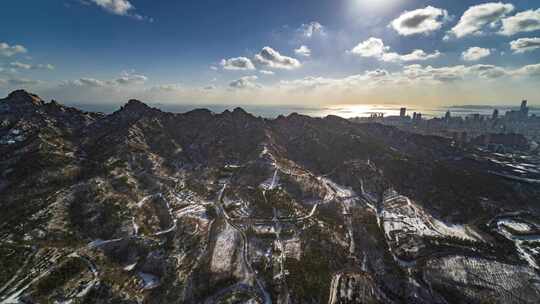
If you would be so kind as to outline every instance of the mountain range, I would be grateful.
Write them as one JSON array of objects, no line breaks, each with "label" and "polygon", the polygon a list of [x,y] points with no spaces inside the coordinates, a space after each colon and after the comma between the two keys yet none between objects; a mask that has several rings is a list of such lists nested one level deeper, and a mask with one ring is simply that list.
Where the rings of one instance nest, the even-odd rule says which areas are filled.
[{"label": "mountain range", "polygon": [[[199,109],[184,113],[167,113],[133,99],[112,114],[87,112],[52,101],[47,103],[38,96],[19,89],[0,101],[0,287],[0,303],[458,303],[537,303],[540,298],[540,185],[538,168],[521,159],[513,163],[471,146],[458,146],[450,139],[415,134],[374,123],[356,124],[336,116],[314,118],[294,113],[272,119],[257,117],[240,108],[220,113]],[[522,166],[521,173],[508,174],[513,167]]]}]

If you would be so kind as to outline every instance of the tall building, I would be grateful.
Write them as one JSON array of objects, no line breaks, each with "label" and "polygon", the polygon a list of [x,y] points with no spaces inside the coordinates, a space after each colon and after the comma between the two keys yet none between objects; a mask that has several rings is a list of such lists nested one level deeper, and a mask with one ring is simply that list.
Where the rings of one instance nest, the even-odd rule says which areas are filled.
[{"label": "tall building", "polygon": [[521,104],[520,111],[522,118],[526,118],[528,117],[529,109],[527,105],[527,100],[523,100]]},{"label": "tall building", "polygon": [[498,109],[494,109],[493,112],[492,116],[492,120],[497,120],[499,115],[499,113]]},{"label": "tall building", "polygon": [[527,100],[522,100],[521,107],[520,107],[522,111],[527,108]]},{"label": "tall building", "polygon": [[403,107],[401,108],[400,109],[400,117],[404,118],[406,115],[406,109],[407,108]]},{"label": "tall building", "polygon": [[523,100],[521,104],[520,109],[518,110],[507,111],[505,114],[505,118],[509,120],[517,121],[520,120],[526,120],[528,119],[529,109],[527,105],[527,100]]}]

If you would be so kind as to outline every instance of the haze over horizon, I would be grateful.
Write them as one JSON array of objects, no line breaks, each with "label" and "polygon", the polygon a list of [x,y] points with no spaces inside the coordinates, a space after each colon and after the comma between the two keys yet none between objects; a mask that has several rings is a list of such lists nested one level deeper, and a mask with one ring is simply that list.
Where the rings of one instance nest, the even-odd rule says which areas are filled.
[{"label": "haze over horizon", "polygon": [[14,89],[24,88],[46,98],[68,103],[106,104],[135,98],[151,102],[180,105],[285,105],[312,107],[353,104],[396,104],[424,106],[477,105],[517,105],[521,99],[528,99],[530,105],[540,105],[538,94],[540,75],[540,9],[538,4],[523,0],[501,1],[424,1],[402,0],[276,1],[269,3],[246,1],[184,1],[100,0],[8,1],[0,5],[9,13],[0,20],[0,95],[4,96]]}]

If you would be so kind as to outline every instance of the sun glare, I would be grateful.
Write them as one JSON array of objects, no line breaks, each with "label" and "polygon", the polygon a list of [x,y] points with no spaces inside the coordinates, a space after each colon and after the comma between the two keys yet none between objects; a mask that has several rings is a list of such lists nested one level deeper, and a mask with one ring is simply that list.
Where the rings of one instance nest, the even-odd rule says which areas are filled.
[{"label": "sun glare", "polygon": [[357,11],[362,12],[366,12],[366,11],[378,13],[383,13],[388,10],[394,7],[404,0],[349,0],[351,3],[351,8]]}]

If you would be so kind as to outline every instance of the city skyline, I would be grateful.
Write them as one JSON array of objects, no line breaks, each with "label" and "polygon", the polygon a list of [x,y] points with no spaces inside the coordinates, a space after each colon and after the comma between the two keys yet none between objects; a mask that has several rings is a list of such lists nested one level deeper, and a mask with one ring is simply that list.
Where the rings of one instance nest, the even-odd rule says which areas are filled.
[{"label": "city skyline", "polygon": [[24,88],[48,99],[57,97],[61,102],[103,104],[124,102],[130,98],[169,104],[275,105],[281,104],[308,107],[348,104],[392,104],[430,106],[475,104],[486,105],[510,105],[526,98],[531,106],[539,105],[538,84],[540,77],[540,8],[530,1],[462,1],[453,4],[447,1],[363,0],[321,1],[279,1],[271,3],[200,1],[162,1],[158,3],[139,0],[58,0],[49,2],[7,1],[1,5],[9,14],[0,21],[0,94],[5,95],[16,88]]}]

